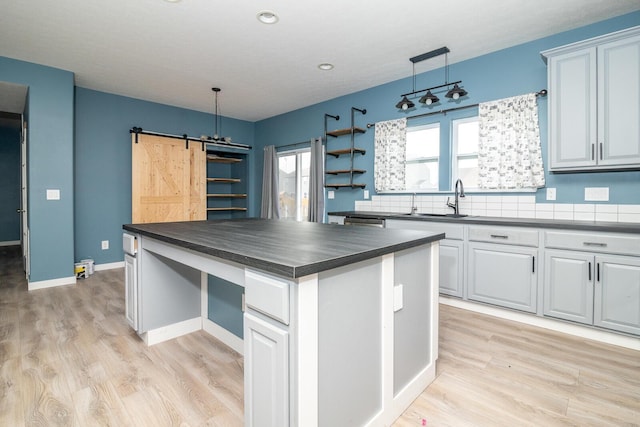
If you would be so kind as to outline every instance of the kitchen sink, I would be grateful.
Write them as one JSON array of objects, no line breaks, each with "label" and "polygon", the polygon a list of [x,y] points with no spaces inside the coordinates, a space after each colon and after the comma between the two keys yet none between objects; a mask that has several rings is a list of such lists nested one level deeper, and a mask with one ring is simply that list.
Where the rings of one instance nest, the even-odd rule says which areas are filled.
[{"label": "kitchen sink", "polygon": [[402,214],[406,216],[427,217],[442,217],[459,218],[466,217],[469,215],[461,214],[448,214],[428,213],[409,213],[405,214]]}]

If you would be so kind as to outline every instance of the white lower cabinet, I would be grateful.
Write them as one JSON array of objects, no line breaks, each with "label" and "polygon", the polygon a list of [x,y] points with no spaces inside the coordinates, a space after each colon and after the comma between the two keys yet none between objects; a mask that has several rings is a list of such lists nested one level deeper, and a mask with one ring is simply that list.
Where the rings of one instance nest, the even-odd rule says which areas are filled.
[{"label": "white lower cabinet", "polygon": [[555,250],[546,250],[545,255],[545,271],[543,311],[544,315],[587,324],[593,324],[593,313],[595,260],[593,254]]},{"label": "white lower cabinet", "polygon": [[244,363],[245,375],[244,394],[245,416],[245,426],[260,426],[285,427],[289,425],[289,332],[283,328],[268,322],[247,311],[244,315],[244,344],[245,358]]},{"label": "white lower cabinet", "polygon": [[535,313],[536,309],[537,281],[537,249],[524,247],[482,243],[470,242],[468,253],[468,299],[497,305],[509,308]]},{"label": "white lower cabinet", "polygon": [[640,259],[633,257],[605,255],[596,257],[596,280],[594,300],[594,325],[629,333],[640,335]]}]

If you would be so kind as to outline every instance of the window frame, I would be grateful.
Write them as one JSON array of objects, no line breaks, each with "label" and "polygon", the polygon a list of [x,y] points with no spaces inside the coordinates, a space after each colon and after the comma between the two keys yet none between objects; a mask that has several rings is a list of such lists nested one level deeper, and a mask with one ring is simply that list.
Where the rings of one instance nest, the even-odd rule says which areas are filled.
[{"label": "window frame", "polygon": [[[479,150],[474,153],[467,153],[460,155],[458,152],[458,124],[473,122],[479,122],[479,115],[472,116],[464,117],[453,119],[451,119],[451,153],[450,157],[451,165],[451,177],[449,185],[450,191],[454,191],[455,183],[458,178],[458,165],[460,160],[473,159],[478,159]],[[481,190],[477,185],[473,186],[469,185],[468,187],[466,182],[465,185],[465,191],[470,190]]]},{"label": "window frame", "polygon": [[[298,221],[307,221],[307,216],[302,216],[302,206],[303,192],[301,191],[302,181],[302,155],[306,153],[310,155],[311,151],[310,146],[305,148],[301,148],[276,152],[276,156],[278,161],[278,169],[279,171],[280,158],[283,157],[295,155],[295,195],[296,213],[295,217],[289,217],[284,219],[290,219]],[[278,179],[279,193],[280,191],[280,179]],[[307,187],[307,194],[309,193],[309,189]]]},{"label": "window frame", "polygon": [[[440,163],[441,155],[441,140],[442,134],[440,121],[410,127],[407,127],[407,141],[409,132],[416,132],[438,128],[438,156],[433,156],[416,158],[411,160],[406,160],[406,146],[405,149],[405,177],[406,175],[406,165],[411,164],[426,164],[435,163],[438,167],[437,182],[435,187],[423,188],[405,188],[403,192],[430,192],[439,190],[440,182],[440,173],[441,167]],[[406,187],[406,177],[405,179],[405,187]]]}]

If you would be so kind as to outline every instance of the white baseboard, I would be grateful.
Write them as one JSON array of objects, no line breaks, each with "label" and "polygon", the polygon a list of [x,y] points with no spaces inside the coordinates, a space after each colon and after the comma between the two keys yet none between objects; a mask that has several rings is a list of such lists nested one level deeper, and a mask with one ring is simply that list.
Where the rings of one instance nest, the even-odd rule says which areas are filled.
[{"label": "white baseboard", "polygon": [[163,342],[194,332],[202,329],[202,321],[200,317],[190,319],[146,332],[140,335],[147,346],[151,346]]},{"label": "white baseboard", "polygon": [[14,241],[0,241],[0,246],[12,246],[19,245],[21,244],[20,240],[16,240]]},{"label": "white baseboard", "polygon": [[234,334],[225,329],[209,319],[203,317],[203,325],[202,329],[206,332],[213,336],[240,354],[244,356],[244,344],[243,340]]},{"label": "white baseboard", "polygon": [[578,337],[618,346],[635,350],[640,350],[640,339],[615,333],[552,319],[505,309],[444,296],[440,296],[439,302],[443,304],[508,320],[510,320],[559,332]]},{"label": "white baseboard", "polygon": [[107,270],[120,268],[124,268],[124,261],[120,261],[122,262],[105,263],[101,264],[97,264],[94,266],[94,270],[97,271]]},{"label": "white baseboard", "polygon": [[61,278],[42,281],[32,282],[28,282],[28,291],[47,288],[61,286],[72,285],[76,285],[76,279],[75,275],[70,277]]}]

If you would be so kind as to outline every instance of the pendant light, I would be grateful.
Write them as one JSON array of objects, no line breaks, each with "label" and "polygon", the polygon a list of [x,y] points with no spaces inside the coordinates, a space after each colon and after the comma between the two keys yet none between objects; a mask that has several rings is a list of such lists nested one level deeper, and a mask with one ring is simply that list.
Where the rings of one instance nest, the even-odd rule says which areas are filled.
[{"label": "pendant light", "polygon": [[214,109],[214,135],[207,139],[217,142],[222,142],[231,143],[231,137],[219,137],[219,130],[222,131],[221,118],[218,112],[219,108],[218,99],[218,95],[221,89],[213,86],[212,90],[215,94]]},{"label": "pendant light", "polygon": [[[440,98],[431,91],[446,87],[448,90],[444,96],[451,100],[457,100],[461,97],[465,96],[469,93],[458,85],[463,81],[448,82],[449,77],[448,54],[450,51],[447,47],[443,47],[411,58],[410,59],[413,65],[413,88],[412,92],[401,94],[402,100],[396,104],[396,108],[405,111],[416,106],[408,97],[422,92],[427,92],[417,101],[428,106],[441,102]],[[415,82],[416,78],[415,71],[415,63],[441,55],[445,55],[445,83],[440,85],[433,86],[425,89],[415,90]]]}]

